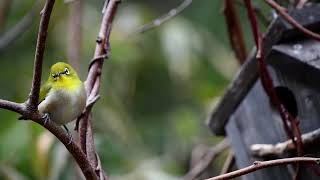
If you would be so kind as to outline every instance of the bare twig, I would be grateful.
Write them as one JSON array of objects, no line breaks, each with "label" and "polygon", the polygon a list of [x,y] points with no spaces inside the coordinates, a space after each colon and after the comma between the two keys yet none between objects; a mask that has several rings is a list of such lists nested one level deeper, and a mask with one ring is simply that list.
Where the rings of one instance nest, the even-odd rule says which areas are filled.
[{"label": "bare twig", "polygon": [[[244,0],[245,4],[246,4],[248,16],[250,21],[254,39],[255,39],[255,43],[257,48],[257,52],[256,57],[258,61],[259,65],[259,71],[262,84],[265,91],[272,103],[277,109],[281,117],[285,131],[287,135],[293,142],[296,148],[298,157],[303,155],[303,146],[301,138],[301,133],[299,125],[299,121],[297,117],[293,117],[280,100],[275,90],[272,78],[270,74],[264,61],[264,50],[263,52],[264,39],[259,29],[256,17],[252,4],[251,0]],[[299,164],[296,164],[296,170],[295,179],[299,178]],[[268,1],[270,0],[265,0]]]},{"label": "bare twig", "polygon": [[106,0],[107,2],[105,3],[106,7],[103,7],[106,9],[103,17],[98,37],[96,42],[97,42],[95,53],[92,61],[89,66],[89,72],[85,84],[87,92],[87,105],[84,111],[84,115],[76,121],[80,121],[79,127],[79,131],[80,143],[82,149],[86,154],[91,164],[99,174],[104,176],[102,177],[100,176],[101,179],[107,179],[104,172],[99,164],[99,158],[95,150],[92,128],[92,118],[91,109],[94,103],[98,100],[99,94],[101,74],[102,71],[103,61],[105,57],[106,59],[110,49],[110,45],[109,41],[112,24],[118,5],[122,1],[118,0]]},{"label": "bare twig", "polygon": [[268,4],[278,12],[286,21],[294,27],[301,31],[302,32],[306,35],[317,40],[320,40],[320,35],[309,30],[305,28],[299,23],[288,14],[285,9],[275,2],[276,1],[270,0],[266,0],[264,1]]},{"label": "bare twig", "polygon": [[[263,12],[261,8],[256,5],[254,5],[253,8],[258,17],[260,21],[264,26],[268,26],[269,25],[271,21],[269,19]],[[245,7],[243,0],[237,0],[239,1],[234,1],[241,7]]]},{"label": "bare twig", "polygon": [[241,26],[237,11],[234,5],[234,0],[225,0],[224,3],[224,12],[228,29],[229,37],[231,45],[240,64],[243,64],[246,59],[247,55],[247,53],[245,43]]},{"label": "bare twig", "polygon": [[318,165],[320,162],[320,158],[302,157],[297,157],[295,158],[289,158],[281,159],[266,161],[258,161],[253,163],[253,165],[225,174],[214,177],[207,179],[208,180],[226,180],[234,178],[262,169],[276,166],[283,165],[301,163],[305,163],[309,164]]},{"label": "bare twig", "polygon": [[41,13],[41,17],[38,36],[37,41],[35,56],[34,65],[33,80],[31,90],[28,101],[26,105],[28,110],[32,112],[37,112],[37,108],[39,100],[39,95],[41,83],[41,76],[43,60],[48,30],[49,22],[51,14],[55,1],[56,0],[47,0],[43,9]]},{"label": "bare twig", "polygon": [[230,151],[227,158],[224,163],[223,167],[220,173],[221,174],[225,174],[231,171],[233,166],[235,162],[235,157],[233,152],[231,151]]},{"label": "bare twig", "polygon": [[23,114],[25,109],[24,108],[24,104],[21,104],[5,100],[0,99],[0,108],[5,109],[12,111],[17,112],[21,114]]},{"label": "bare twig", "polygon": [[296,0],[296,7],[299,9],[303,8],[303,6],[309,1],[307,0]]},{"label": "bare twig", "polygon": [[[287,141],[278,143],[274,145],[272,144],[253,144],[250,148],[253,154],[253,155],[261,157],[270,156],[278,156],[283,155],[283,153],[293,150],[295,150],[295,147],[291,139]],[[316,130],[302,135],[302,140],[304,147],[309,146],[320,142],[320,129],[318,129]]]},{"label": "bare twig", "polygon": [[3,34],[0,38],[0,52],[4,51],[9,45],[17,40],[23,33],[27,31],[34,21],[35,20],[36,12],[39,8],[40,2],[41,2],[40,0],[36,0],[32,8],[16,25]]},{"label": "bare twig", "polygon": [[217,155],[222,152],[227,148],[229,147],[229,143],[227,139],[224,139],[218,144],[209,149],[208,151],[194,167],[184,176],[184,179],[188,180],[192,180],[198,177],[210,164]]},{"label": "bare twig", "polygon": [[[297,147],[298,156],[301,156],[303,153],[301,139],[301,135],[300,130],[298,124],[298,120],[291,115],[279,99],[275,91],[273,81],[270,75],[265,62],[264,63],[263,40],[264,40],[258,26],[256,17],[250,0],[244,0],[247,8],[248,14],[250,21],[256,46],[257,46],[257,52],[256,56],[259,64],[259,71],[262,84],[264,89],[271,101],[276,107],[283,121],[284,128],[288,136],[290,137]],[[289,125],[289,124],[291,124],[291,130]]]},{"label": "bare twig", "polygon": [[24,116],[28,115],[28,118],[33,120],[35,122],[43,126],[55,135],[66,147],[75,159],[77,162],[83,173],[87,179],[97,179],[97,177],[94,170],[90,165],[89,161],[87,160],[86,156],[81,150],[74,142],[70,141],[70,138],[61,127],[57,126],[54,122],[48,121],[45,125],[42,119],[42,115],[41,115],[37,113],[28,112],[25,105],[24,104],[20,104],[0,99],[0,108],[1,108],[13,111],[18,113]]},{"label": "bare twig", "polygon": [[162,24],[170,20],[179,14],[189,6],[191,5],[192,1],[193,0],[184,0],[179,6],[173,9],[172,9],[167,13],[163,15],[149,23],[146,24],[139,28],[138,29],[136,32],[139,33],[143,33],[161,25]]}]

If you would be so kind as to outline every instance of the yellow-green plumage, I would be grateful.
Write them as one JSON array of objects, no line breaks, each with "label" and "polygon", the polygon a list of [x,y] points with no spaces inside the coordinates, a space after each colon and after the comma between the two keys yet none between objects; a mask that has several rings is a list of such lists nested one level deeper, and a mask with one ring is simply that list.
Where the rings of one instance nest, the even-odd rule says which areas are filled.
[{"label": "yellow-green plumage", "polygon": [[40,90],[40,103],[38,107],[39,112],[44,114],[48,114],[50,119],[60,125],[65,124],[73,120],[81,114],[85,106],[86,102],[86,93],[83,82],[79,78],[76,72],[68,63],[58,62],[52,66],[49,77],[46,83],[43,84]]}]

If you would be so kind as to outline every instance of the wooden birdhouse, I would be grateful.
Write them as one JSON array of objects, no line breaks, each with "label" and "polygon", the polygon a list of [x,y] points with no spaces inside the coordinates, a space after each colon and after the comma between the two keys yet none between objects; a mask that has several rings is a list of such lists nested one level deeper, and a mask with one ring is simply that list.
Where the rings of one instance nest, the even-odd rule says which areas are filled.
[{"label": "wooden birdhouse", "polygon": [[[242,168],[251,165],[254,161],[265,160],[269,160],[276,157],[258,157],[252,154],[252,145],[257,144],[274,144],[288,140],[280,115],[272,104],[264,91],[259,78],[257,61],[255,58],[255,52],[253,51],[233,81],[228,88],[225,94],[211,115],[209,125],[214,134],[227,136],[230,141],[232,150],[234,151],[237,167]],[[274,83],[279,98],[293,116],[297,116],[300,121],[300,128],[303,134],[314,131],[320,127],[320,41],[310,39],[279,17],[272,22],[265,36],[266,40],[265,49],[266,61]],[[294,166],[283,166],[264,169],[244,176],[243,175],[242,180],[291,180],[294,173]],[[320,5],[314,5],[290,12],[292,17],[305,27],[316,32],[320,32]],[[310,180],[320,179],[310,168],[303,166],[301,171],[303,179]],[[304,147],[304,154],[320,157],[320,146]],[[293,153],[287,152],[280,155],[278,158],[292,156]]]}]

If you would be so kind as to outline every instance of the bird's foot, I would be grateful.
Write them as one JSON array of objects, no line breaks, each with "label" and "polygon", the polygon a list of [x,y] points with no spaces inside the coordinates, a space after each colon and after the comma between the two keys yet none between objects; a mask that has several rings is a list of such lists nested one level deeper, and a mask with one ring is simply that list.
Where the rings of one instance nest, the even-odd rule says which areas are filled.
[{"label": "bird's foot", "polygon": [[46,112],[42,118],[44,122],[44,125],[46,125],[50,120],[49,114],[47,113]]},{"label": "bird's foot", "polygon": [[72,143],[73,139],[72,135],[71,134],[66,125],[63,125],[63,126],[67,133],[69,137],[69,141],[67,145],[70,145]]}]

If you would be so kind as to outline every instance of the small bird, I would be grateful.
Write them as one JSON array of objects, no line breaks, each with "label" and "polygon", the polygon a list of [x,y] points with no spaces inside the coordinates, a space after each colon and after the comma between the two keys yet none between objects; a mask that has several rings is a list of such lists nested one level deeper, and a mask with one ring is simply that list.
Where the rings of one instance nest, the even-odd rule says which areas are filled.
[{"label": "small bird", "polygon": [[41,86],[39,98],[39,102],[38,109],[40,113],[45,114],[45,124],[47,120],[53,121],[59,125],[62,125],[66,128],[65,124],[71,121],[80,116],[85,107],[86,103],[86,91],[83,82],[79,78],[76,72],[69,64],[63,62],[59,62],[53,65],[52,65],[48,80]]}]

